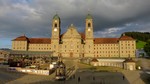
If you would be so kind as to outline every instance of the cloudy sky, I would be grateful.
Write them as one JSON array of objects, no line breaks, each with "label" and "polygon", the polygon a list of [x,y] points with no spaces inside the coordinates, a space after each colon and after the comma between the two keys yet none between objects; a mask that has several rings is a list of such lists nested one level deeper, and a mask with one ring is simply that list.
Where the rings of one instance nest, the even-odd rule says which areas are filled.
[{"label": "cloudy sky", "polygon": [[83,32],[85,27],[85,18],[88,13],[89,13],[93,16],[94,24],[94,33],[95,37],[119,37],[121,33],[129,31],[131,31],[150,32],[150,0],[0,0],[0,48],[11,48],[11,40],[19,36],[24,34],[28,37],[51,37],[51,22],[53,17],[56,13],[60,16],[61,20],[61,25],[62,33],[65,32],[69,25],[72,23],[77,27],[78,31]]}]

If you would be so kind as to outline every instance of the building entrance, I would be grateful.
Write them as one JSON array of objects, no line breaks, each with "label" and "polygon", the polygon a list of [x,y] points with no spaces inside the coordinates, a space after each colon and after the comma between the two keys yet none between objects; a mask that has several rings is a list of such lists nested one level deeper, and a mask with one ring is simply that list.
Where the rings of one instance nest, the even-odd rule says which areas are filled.
[{"label": "building entrance", "polygon": [[73,52],[70,52],[70,57],[73,57]]}]

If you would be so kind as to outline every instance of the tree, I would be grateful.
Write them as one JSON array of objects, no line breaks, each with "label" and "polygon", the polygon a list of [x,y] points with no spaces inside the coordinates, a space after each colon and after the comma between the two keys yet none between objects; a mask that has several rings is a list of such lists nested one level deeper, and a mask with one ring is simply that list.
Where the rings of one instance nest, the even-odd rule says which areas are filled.
[{"label": "tree", "polygon": [[144,47],[144,51],[146,52],[149,57],[150,57],[150,39],[149,39]]},{"label": "tree", "polygon": [[148,32],[124,32],[126,35],[138,40],[143,41],[148,41],[146,40],[150,39],[150,33]]}]

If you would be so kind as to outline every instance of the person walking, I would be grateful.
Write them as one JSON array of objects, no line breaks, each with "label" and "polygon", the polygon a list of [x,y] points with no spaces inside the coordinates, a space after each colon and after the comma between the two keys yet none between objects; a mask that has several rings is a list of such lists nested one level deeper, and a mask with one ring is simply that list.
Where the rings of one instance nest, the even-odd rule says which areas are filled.
[{"label": "person walking", "polygon": [[78,77],[78,82],[80,82],[80,77]]},{"label": "person walking", "polygon": [[125,78],[123,74],[123,76],[123,81]]},{"label": "person walking", "polygon": [[93,75],[93,80],[95,80],[95,77]]}]

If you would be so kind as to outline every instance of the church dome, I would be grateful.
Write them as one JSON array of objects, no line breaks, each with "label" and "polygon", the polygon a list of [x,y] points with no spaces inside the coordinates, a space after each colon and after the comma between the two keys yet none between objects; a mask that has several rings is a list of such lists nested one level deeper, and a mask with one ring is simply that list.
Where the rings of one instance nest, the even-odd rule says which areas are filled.
[{"label": "church dome", "polygon": [[52,18],[56,20],[60,19],[61,18],[57,15],[59,14],[57,14]]},{"label": "church dome", "polygon": [[86,19],[92,19],[92,15],[88,14],[86,17]]}]

